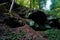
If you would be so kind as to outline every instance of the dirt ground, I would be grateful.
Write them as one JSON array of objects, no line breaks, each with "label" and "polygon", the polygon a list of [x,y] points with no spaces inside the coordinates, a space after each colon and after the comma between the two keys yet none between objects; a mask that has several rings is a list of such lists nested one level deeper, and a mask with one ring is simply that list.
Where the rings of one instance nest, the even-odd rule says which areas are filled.
[{"label": "dirt ground", "polygon": [[[25,38],[19,39],[22,40],[27,40],[27,38],[32,38],[32,40],[48,40],[48,39],[45,34],[44,32],[40,31],[36,31],[32,29],[29,25],[25,24],[24,26],[16,28],[9,28],[9,30],[18,34],[19,32],[19,30],[23,30],[26,34],[25,33]],[[4,25],[0,24],[0,30],[4,29]]]}]

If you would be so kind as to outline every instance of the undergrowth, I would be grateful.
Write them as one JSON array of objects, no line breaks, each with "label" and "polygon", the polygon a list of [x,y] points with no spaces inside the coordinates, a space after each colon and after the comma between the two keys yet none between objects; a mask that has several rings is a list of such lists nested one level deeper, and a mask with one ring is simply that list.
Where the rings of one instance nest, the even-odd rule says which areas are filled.
[{"label": "undergrowth", "polygon": [[46,35],[47,35],[49,40],[60,40],[60,30],[58,29],[52,29],[45,31]]}]

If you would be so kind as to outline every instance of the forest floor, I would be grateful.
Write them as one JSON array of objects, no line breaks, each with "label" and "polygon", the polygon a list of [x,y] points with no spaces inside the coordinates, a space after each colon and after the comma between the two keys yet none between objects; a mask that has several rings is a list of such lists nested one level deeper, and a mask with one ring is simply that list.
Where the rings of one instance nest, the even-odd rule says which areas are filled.
[{"label": "forest floor", "polygon": [[[60,35],[60,30],[55,29],[44,31],[36,31],[33,29],[27,24],[23,25],[25,26],[14,28],[9,28],[9,26],[5,25],[4,22],[2,22],[4,18],[0,18],[0,23],[1,21],[0,26],[0,40],[60,40],[60,36],[59,33]],[[14,15],[17,17],[19,15]],[[47,32],[47,36],[46,34]]]},{"label": "forest floor", "polygon": [[[22,27],[18,27],[18,28],[10,28],[3,24],[0,24],[0,40],[2,39],[5,39],[6,40],[7,37],[8,37],[7,35],[10,35],[11,36],[11,34],[8,34],[7,29],[9,29],[9,31],[11,31],[13,33],[19,34],[19,30],[22,30],[23,32],[21,32],[21,35],[22,35],[19,39],[21,40],[48,40],[47,36],[45,34],[44,32],[41,31],[41,32],[40,31],[36,31],[32,29],[30,26],[26,24],[23,26]],[[11,38],[15,40],[18,40],[18,39]],[[4,32],[6,30],[6,32]],[[22,37],[24,35],[24,37]],[[25,35],[24,35],[25,32]],[[9,32],[10,33],[10,32]],[[14,35],[13,35],[14,36]],[[18,36],[17,36],[18,37]],[[5,37],[5,38],[4,38]],[[22,37],[22,38],[21,37]],[[9,39],[8,40],[9,40]]]}]

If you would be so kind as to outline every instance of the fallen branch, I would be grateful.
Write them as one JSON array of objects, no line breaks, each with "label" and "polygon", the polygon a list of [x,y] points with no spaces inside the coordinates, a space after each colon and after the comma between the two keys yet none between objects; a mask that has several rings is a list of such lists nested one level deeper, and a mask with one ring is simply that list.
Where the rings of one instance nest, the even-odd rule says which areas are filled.
[{"label": "fallen branch", "polygon": [[7,4],[9,2],[4,2],[6,3],[1,3],[0,6],[3,5]]}]

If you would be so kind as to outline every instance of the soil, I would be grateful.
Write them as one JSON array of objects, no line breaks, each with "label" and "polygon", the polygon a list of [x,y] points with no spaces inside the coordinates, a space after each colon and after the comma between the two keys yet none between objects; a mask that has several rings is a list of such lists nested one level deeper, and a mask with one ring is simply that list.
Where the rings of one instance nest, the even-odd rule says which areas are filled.
[{"label": "soil", "polygon": [[[32,38],[32,40],[48,40],[48,39],[44,32],[40,31],[36,31],[32,29],[29,25],[25,24],[24,26],[16,28],[10,28],[8,27],[10,31],[14,32],[18,34],[19,32],[19,30],[23,30],[26,34],[25,35],[25,39],[24,37],[21,39],[19,40],[27,40],[28,38]],[[0,30],[6,29],[4,27],[5,25],[0,24]]]}]

